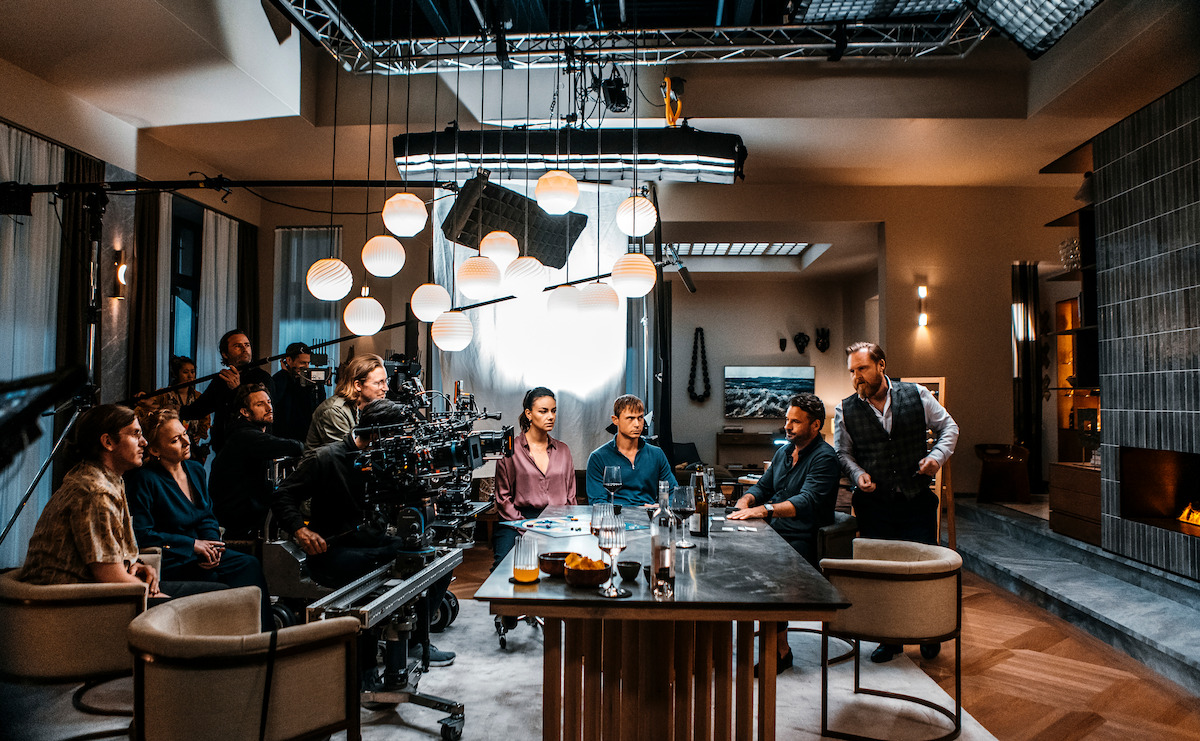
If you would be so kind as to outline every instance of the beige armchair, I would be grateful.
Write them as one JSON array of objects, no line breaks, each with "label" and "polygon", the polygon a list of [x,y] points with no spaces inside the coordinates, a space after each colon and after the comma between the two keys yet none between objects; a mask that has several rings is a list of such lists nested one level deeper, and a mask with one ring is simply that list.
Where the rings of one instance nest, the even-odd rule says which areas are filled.
[{"label": "beige armchair", "polygon": [[[99,684],[131,674],[132,666],[124,636],[129,623],[146,609],[145,586],[134,584],[88,583],[51,585],[30,584],[16,580],[19,569],[0,574],[0,679],[10,682],[47,684],[81,682],[82,686],[73,694],[72,703],[78,711],[100,715],[131,716],[130,709],[103,709],[88,705],[83,696]],[[147,549],[140,557],[157,568],[161,555],[159,549]]]},{"label": "beige armchair", "polygon": [[167,741],[174,739],[257,739],[264,710],[264,689],[270,676],[265,729],[267,739],[319,738],[345,728],[350,741],[360,739],[355,646],[359,623],[355,618],[343,617],[278,630],[275,651],[270,652],[271,633],[260,633],[259,590],[253,586],[180,597],[143,613],[128,626],[128,644],[134,656],[134,738]]},{"label": "beige armchair", "polygon": [[961,557],[955,551],[939,546],[909,542],[858,538],[853,541],[853,559],[822,559],[821,568],[826,577],[852,603],[850,608],[839,612],[823,626],[822,649],[822,735],[845,739],[865,739],[869,737],[828,729],[828,639],[832,637],[898,644],[955,641],[955,704],[952,710],[922,698],[862,687],[860,683],[860,655],[854,651],[854,692],[914,702],[936,711],[952,721],[953,728],[935,741],[957,738],[961,731]]}]

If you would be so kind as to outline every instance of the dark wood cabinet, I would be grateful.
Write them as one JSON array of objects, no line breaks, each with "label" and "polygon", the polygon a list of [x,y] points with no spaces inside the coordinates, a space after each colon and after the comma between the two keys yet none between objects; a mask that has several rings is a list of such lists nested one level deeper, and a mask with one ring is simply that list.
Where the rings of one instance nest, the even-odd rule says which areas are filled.
[{"label": "dark wood cabinet", "polygon": [[1050,467],[1050,486],[1049,490],[1050,526],[1053,531],[1095,545],[1100,546],[1100,499],[1101,477],[1099,468],[1079,463],[1052,463]]}]

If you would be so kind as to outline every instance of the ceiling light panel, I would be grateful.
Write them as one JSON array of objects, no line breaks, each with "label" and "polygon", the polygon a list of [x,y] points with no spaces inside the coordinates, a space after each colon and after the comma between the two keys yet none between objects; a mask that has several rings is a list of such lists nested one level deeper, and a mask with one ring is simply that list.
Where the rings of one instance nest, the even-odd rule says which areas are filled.
[{"label": "ceiling light panel", "polygon": [[1099,4],[1100,0],[971,0],[971,4],[990,23],[1004,32],[1025,49],[1031,56],[1036,58],[1049,49],[1095,6]]},{"label": "ceiling light panel", "polygon": [[776,256],[793,257],[801,255],[810,244],[806,242],[736,242],[732,243],[718,242],[706,243],[675,243],[676,252],[682,256]]},{"label": "ceiling light panel", "polygon": [[811,0],[798,3],[793,17],[797,22],[814,23],[845,21],[856,21],[928,15],[933,16],[950,11],[957,11],[962,5],[962,0]]}]

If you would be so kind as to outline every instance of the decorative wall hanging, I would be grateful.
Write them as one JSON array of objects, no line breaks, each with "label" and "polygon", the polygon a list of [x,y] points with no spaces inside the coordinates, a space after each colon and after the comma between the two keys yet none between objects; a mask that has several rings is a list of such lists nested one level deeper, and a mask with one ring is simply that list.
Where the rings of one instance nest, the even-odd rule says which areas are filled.
[{"label": "decorative wall hanging", "polygon": [[810,337],[806,334],[802,332],[798,332],[793,338],[793,341],[796,347],[798,353],[802,354],[806,352],[806,348],[810,341]]},{"label": "decorative wall hanging", "polygon": [[[687,390],[690,399],[698,403],[704,403],[711,395],[711,385],[707,361],[706,348],[703,329],[697,327],[694,333],[691,365]],[[697,395],[695,387],[698,353],[702,370],[703,388],[703,393]]]},{"label": "decorative wall hanging", "polygon": [[830,328],[817,328],[815,344],[818,350],[823,353],[829,349],[830,345]]}]

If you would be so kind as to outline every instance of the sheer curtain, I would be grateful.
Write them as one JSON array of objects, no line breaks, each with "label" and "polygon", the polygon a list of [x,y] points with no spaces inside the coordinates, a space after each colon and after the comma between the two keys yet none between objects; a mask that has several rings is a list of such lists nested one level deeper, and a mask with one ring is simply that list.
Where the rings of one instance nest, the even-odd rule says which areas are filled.
[{"label": "sheer curtain", "polygon": [[[276,229],[274,263],[274,328],[273,347],[282,349],[292,342],[312,343],[338,337],[338,302],[321,301],[312,296],[307,289],[306,276],[308,269],[315,261],[341,252],[342,231],[340,227],[288,227]],[[338,347],[329,347],[330,365],[337,365]]]},{"label": "sheer curtain", "polygon": [[[464,390],[475,394],[478,405],[504,414],[500,423],[480,423],[479,429],[516,424],[525,390],[542,385],[556,392],[558,412],[554,436],[564,440],[571,449],[576,469],[585,469],[588,453],[612,437],[604,430],[611,418],[612,401],[624,392],[627,342],[626,299],[610,316],[584,324],[576,317],[569,318],[547,315],[547,293],[466,311],[474,327],[473,341],[462,352],[440,353],[439,376],[429,383],[451,392],[455,380],[464,380]],[[616,258],[627,251],[627,238],[615,226],[613,215],[629,189],[600,185],[580,182],[580,199],[573,211],[589,216],[588,225],[572,249],[565,269],[549,270],[549,285],[575,280],[609,272]],[[438,226],[434,227],[435,280],[449,290],[454,267],[477,252],[447,240]],[[435,200],[435,224],[441,224],[453,203],[451,197]],[[459,293],[454,300],[455,307],[477,303]],[[525,183],[504,183],[505,187],[521,192]],[[491,463],[477,474],[491,476]],[[520,243],[525,235],[515,234]]]},{"label": "sheer curtain", "polygon": [[[55,335],[61,230],[49,195],[34,195],[31,216],[0,216],[0,382],[51,371],[56,367]],[[63,178],[65,158],[63,148],[0,123],[0,180],[36,184],[57,183]],[[0,514],[5,525],[52,447],[52,418],[44,417],[39,423],[43,436],[26,448],[0,476]],[[45,476],[11,532],[0,547],[0,568],[18,566],[23,562],[28,541],[38,517],[51,493],[49,475]]]},{"label": "sheer curtain", "polygon": [[[199,303],[197,353],[196,361],[198,377],[218,372],[221,368],[217,348],[218,339],[228,330],[234,328],[237,320],[238,272],[237,243],[238,225],[236,221],[205,208],[203,226],[203,249],[201,261],[201,281]],[[254,328],[243,328],[252,333]]]}]

